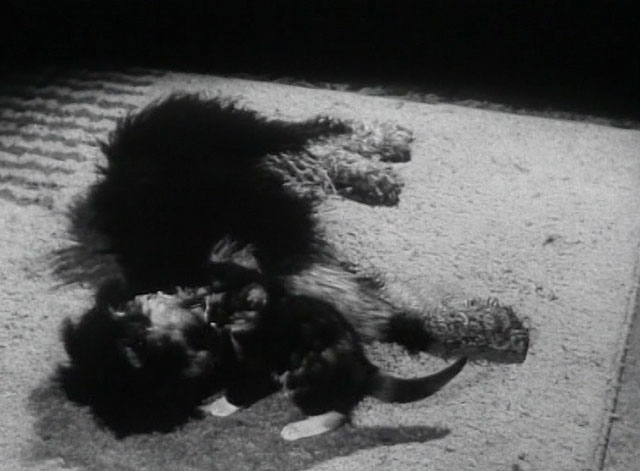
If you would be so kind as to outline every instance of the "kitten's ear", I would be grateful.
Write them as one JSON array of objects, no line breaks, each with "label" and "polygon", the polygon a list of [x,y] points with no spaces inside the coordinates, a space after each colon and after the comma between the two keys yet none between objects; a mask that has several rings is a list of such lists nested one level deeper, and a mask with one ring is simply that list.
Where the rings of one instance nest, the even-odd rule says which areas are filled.
[{"label": "kitten's ear", "polygon": [[233,241],[228,235],[220,240],[214,245],[212,249],[209,257],[209,261],[213,263],[225,263],[231,261],[234,253],[238,250],[238,242]]},{"label": "kitten's ear", "polygon": [[261,273],[261,269],[259,265],[258,260],[254,253],[255,249],[250,245],[245,245],[242,249],[235,251],[232,255],[231,261],[236,264],[250,270],[254,270]]},{"label": "kitten's ear", "polygon": [[210,263],[232,263],[249,270],[261,271],[258,261],[255,255],[255,249],[251,244],[242,245],[227,236],[216,243],[212,249],[209,258]]}]

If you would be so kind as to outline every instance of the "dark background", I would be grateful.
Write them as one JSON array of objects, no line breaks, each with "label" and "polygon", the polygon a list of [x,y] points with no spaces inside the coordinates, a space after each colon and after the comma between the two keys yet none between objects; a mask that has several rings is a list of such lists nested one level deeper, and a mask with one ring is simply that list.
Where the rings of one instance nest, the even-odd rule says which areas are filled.
[{"label": "dark background", "polygon": [[471,98],[542,110],[556,109],[634,120],[640,120],[640,19],[631,9],[635,2],[620,1],[510,0],[367,1],[363,0],[245,0],[185,2],[95,1],[11,1],[3,7],[0,52],[4,70],[44,64],[101,67],[132,65],[221,74],[247,73],[275,77],[286,76],[309,80],[340,81],[364,85],[407,86],[459,100]]}]

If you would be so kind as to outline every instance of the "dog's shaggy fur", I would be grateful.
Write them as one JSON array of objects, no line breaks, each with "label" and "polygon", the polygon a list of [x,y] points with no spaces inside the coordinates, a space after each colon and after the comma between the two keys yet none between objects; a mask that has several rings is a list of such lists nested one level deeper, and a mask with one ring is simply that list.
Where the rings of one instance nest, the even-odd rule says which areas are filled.
[{"label": "dog's shaggy fur", "polygon": [[264,168],[264,158],[270,154],[300,151],[311,140],[345,132],[349,129],[339,122],[321,119],[298,123],[266,120],[255,113],[221,100],[202,100],[192,95],[171,97],[121,121],[109,142],[101,147],[109,162],[103,170],[104,179],[91,190],[86,204],[92,214],[89,225],[109,241],[109,250],[115,254],[129,284],[138,290],[147,291],[183,284],[197,284],[202,281],[203,267],[215,242],[225,236],[254,246],[261,264],[274,273],[290,273],[308,263],[317,241],[312,214],[311,202],[284,191],[282,178]]},{"label": "dog's shaggy fur", "polygon": [[[118,315],[122,304],[137,294],[165,290],[173,293],[178,286],[202,286],[211,282],[210,261],[236,260],[238,251],[223,240],[253,247],[256,261],[268,277],[277,278],[288,293],[326,300],[345,317],[364,341],[378,340],[396,342],[416,351],[429,347],[434,340],[422,311],[394,304],[385,297],[383,286],[375,278],[360,276],[345,268],[324,242],[314,217],[314,201],[291,191],[283,174],[268,166],[275,159],[295,158],[323,141],[339,140],[354,129],[345,123],[322,117],[298,123],[267,119],[224,99],[204,99],[196,95],[174,95],[122,120],[102,148],[107,160],[100,179],[71,210],[71,232],[78,241],[73,260],[90,259],[95,252],[109,253],[117,262],[107,268],[125,281],[118,289],[103,289],[96,298],[96,306],[76,322],[66,321],[63,337],[71,362],[63,371],[63,381],[70,396],[92,405],[95,413],[120,433],[153,429],[167,429],[189,416],[202,398],[214,390],[213,358],[199,364],[195,359],[204,357],[202,341],[185,334],[163,336],[150,358],[165,358],[162,362],[132,364],[129,350],[122,347],[123,339],[130,337],[130,324],[137,322],[135,317]],[[487,303],[473,308],[491,313],[501,309],[514,317],[510,309]],[[163,357],[162,351],[174,353],[175,361]],[[153,411],[163,411],[162,419]]]}]

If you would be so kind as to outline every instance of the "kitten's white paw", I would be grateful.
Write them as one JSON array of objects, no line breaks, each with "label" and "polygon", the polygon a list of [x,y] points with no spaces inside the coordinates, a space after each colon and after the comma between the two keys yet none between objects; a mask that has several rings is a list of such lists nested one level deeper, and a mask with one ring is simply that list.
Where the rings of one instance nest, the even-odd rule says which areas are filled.
[{"label": "kitten's white paw", "polygon": [[346,422],[347,416],[341,413],[335,411],[331,411],[321,415],[310,417],[301,421],[291,423],[285,426],[281,431],[281,435],[285,440],[292,441],[322,434],[335,429],[339,427]]},{"label": "kitten's white paw", "polygon": [[211,403],[200,406],[200,410],[211,415],[219,417],[225,417],[230,415],[240,409],[240,407],[234,405],[229,402],[226,397],[222,396]]}]

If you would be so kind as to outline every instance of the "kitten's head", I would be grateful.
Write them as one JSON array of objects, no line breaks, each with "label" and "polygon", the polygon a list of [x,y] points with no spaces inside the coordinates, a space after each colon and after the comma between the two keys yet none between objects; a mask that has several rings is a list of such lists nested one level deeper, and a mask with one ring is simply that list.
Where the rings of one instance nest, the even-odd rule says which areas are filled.
[{"label": "kitten's head", "polygon": [[224,330],[211,328],[201,314],[182,307],[179,297],[160,293],[135,296],[126,301],[107,302],[99,297],[96,306],[75,322],[67,319],[64,324],[62,334],[65,347],[71,361],[68,366],[61,368],[62,384],[70,398],[89,405],[100,420],[119,434],[157,430],[170,430],[197,413],[197,406],[207,397],[222,387],[224,365],[223,356],[225,334]]}]

